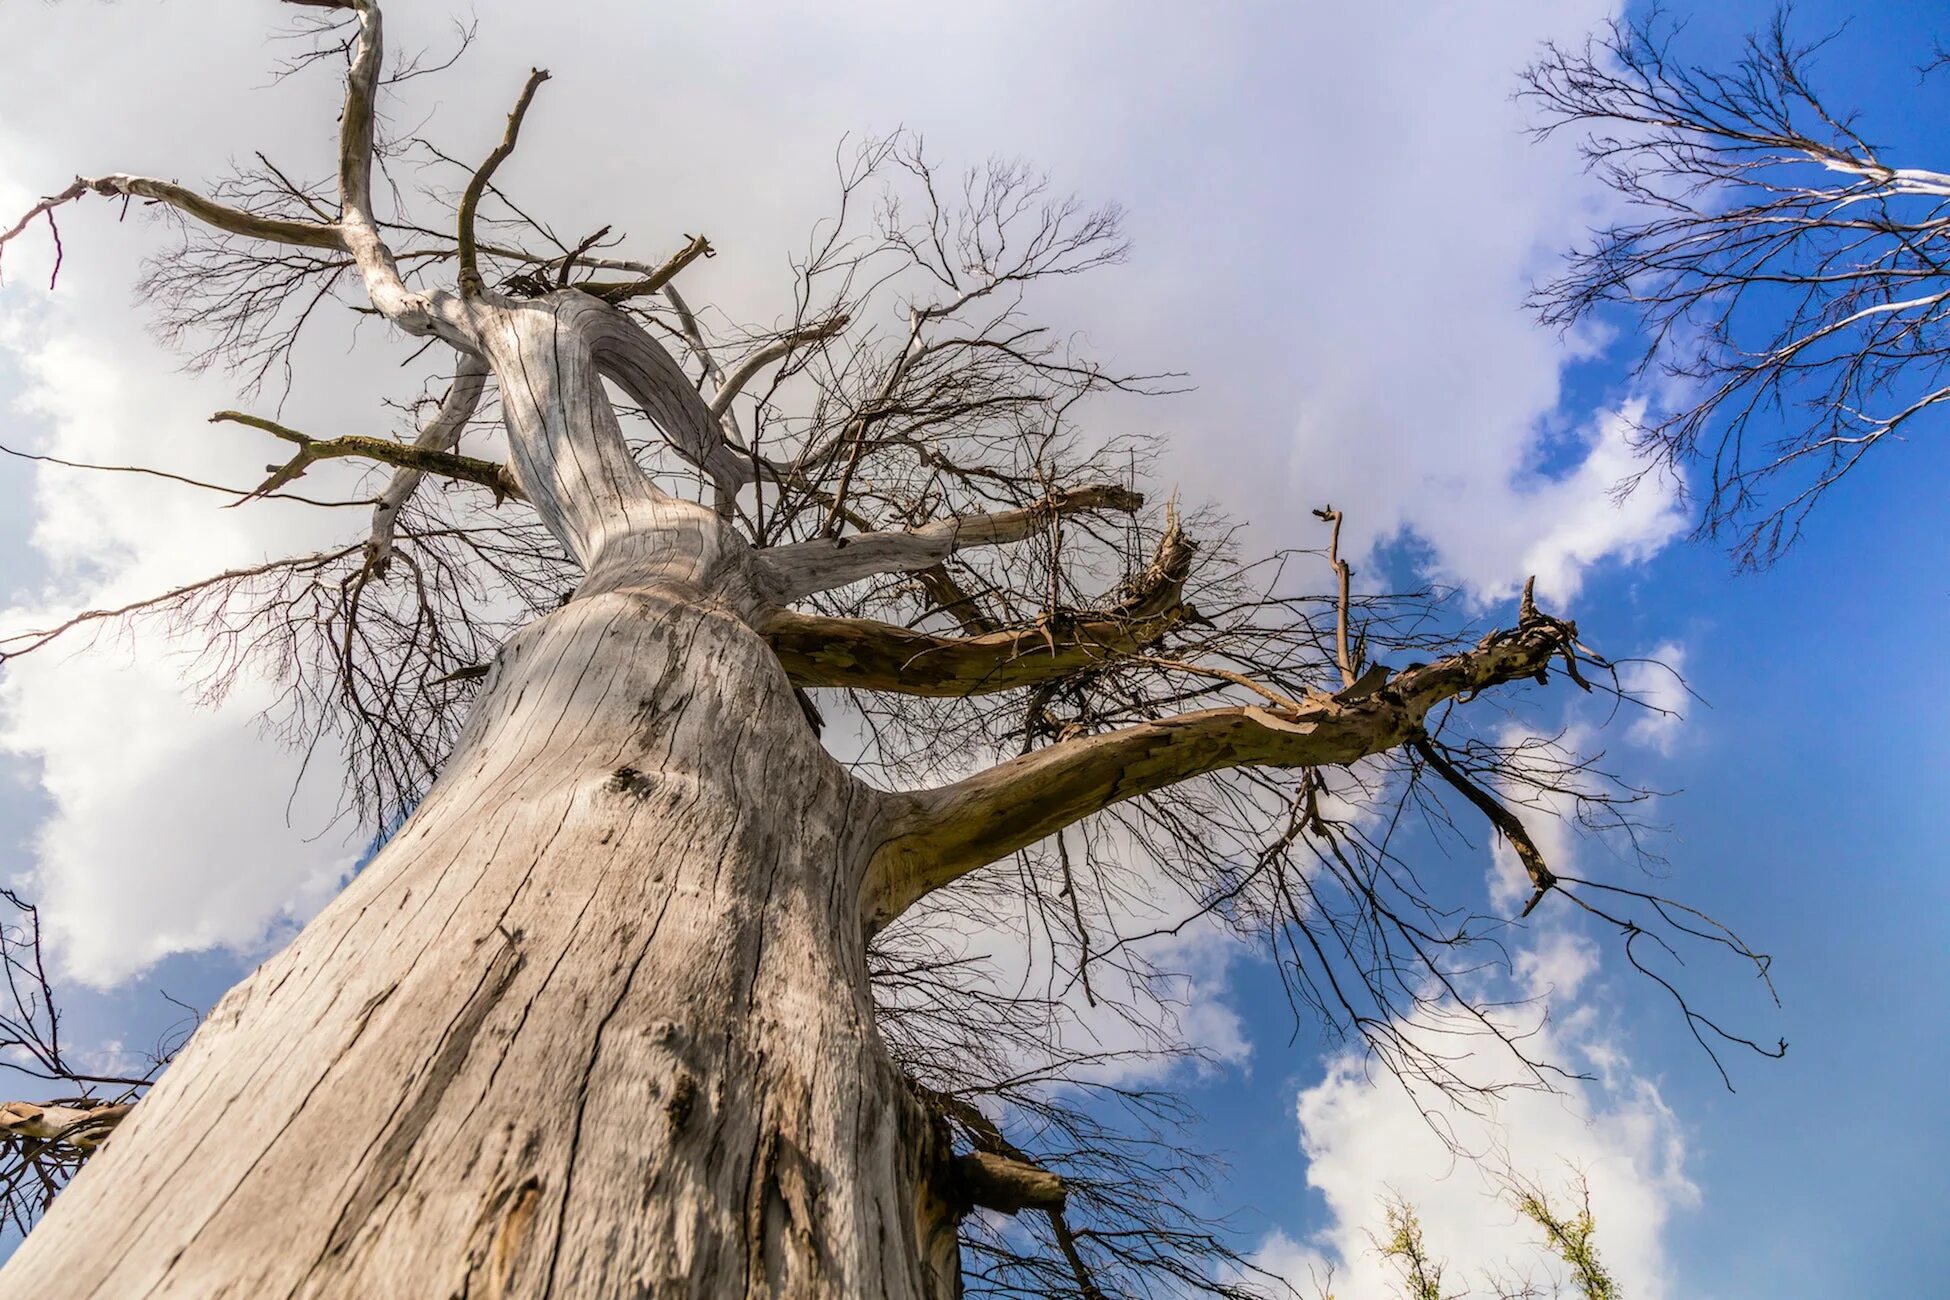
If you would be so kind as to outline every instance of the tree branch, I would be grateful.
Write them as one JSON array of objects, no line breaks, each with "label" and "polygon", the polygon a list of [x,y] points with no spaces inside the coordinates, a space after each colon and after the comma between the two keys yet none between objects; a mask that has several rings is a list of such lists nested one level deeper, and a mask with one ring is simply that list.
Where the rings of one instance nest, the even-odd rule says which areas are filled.
[{"label": "tree branch", "polygon": [[937,698],[956,698],[1032,686],[1138,652],[1172,628],[1194,617],[1194,610],[1174,601],[1158,612],[1142,617],[1109,617],[1069,622],[1047,619],[1032,625],[969,637],[939,635],[866,619],[831,617],[780,609],[760,629],[797,685],[883,691]]},{"label": "tree branch", "polygon": [[212,228],[227,233],[289,245],[337,250],[347,248],[340,230],[336,225],[271,218],[216,201],[169,181],[119,173],[90,178],[78,177],[65,189],[36,203],[13,227],[0,234],[0,247],[16,237],[38,216],[50,216],[55,209],[78,200],[90,192],[110,197],[139,198],[171,207]]},{"label": "tree branch", "polygon": [[360,507],[378,504],[378,498],[359,498],[339,500],[325,500],[294,494],[273,492],[260,494],[243,489],[209,482],[145,466],[108,464],[76,461],[44,454],[24,452],[0,442],[0,455],[35,463],[93,472],[124,473],[150,477],[231,497],[261,495],[269,499],[290,501],[322,508]]},{"label": "tree branch", "polygon": [[602,315],[584,328],[596,364],[602,376],[616,383],[664,435],[676,451],[710,478],[721,500],[730,500],[749,479],[752,469],[749,459],[733,449],[688,377],[666,350],[645,330],[620,309],[590,306]]},{"label": "tree branch", "polygon": [[[956,698],[1035,685],[1141,651],[1171,629],[1198,616],[1181,598],[1195,548],[1171,515],[1152,562],[1103,609],[1081,613],[1058,611],[1027,625],[964,637],[941,635],[867,619],[832,617],[777,608],[760,629],[793,679],[802,686],[836,686],[942,698]],[[1050,518],[1051,502],[1029,510],[981,517],[976,533],[992,531],[989,541],[1005,540],[1018,529],[1028,532],[1031,517]],[[1120,488],[1079,489],[1069,497],[1099,505],[1131,504],[1135,494]],[[894,539],[921,537],[933,546],[953,534],[921,530],[911,534],[867,534],[850,540],[855,545],[874,537]],[[807,546],[830,547],[823,539]],[[848,556],[852,545],[833,553]]]},{"label": "tree branch", "polygon": [[[420,432],[412,447],[439,455],[450,451],[458,442],[484,394],[488,368],[483,359],[461,352],[457,358],[455,375],[438,411]],[[372,573],[383,574],[389,563],[399,511],[418,488],[424,473],[423,469],[401,467],[383,491],[375,508],[367,549],[367,562]]]},{"label": "tree branch", "polygon": [[981,636],[1000,630],[1002,625],[983,610],[975,594],[965,591],[943,563],[916,572],[915,577],[939,611],[946,614],[957,622],[966,636]]},{"label": "tree branch", "polygon": [[1059,1176],[1030,1162],[989,1151],[979,1151],[956,1157],[952,1163],[953,1175],[961,1190],[974,1205],[1013,1216],[1024,1209],[1037,1209],[1049,1213],[1062,1211],[1067,1201],[1067,1188]]},{"label": "tree branch", "polygon": [[[987,1115],[966,1099],[929,1088],[910,1078],[909,1085],[925,1105],[960,1126],[977,1148],[976,1154],[959,1157],[953,1162],[962,1187],[976,1205],[1013,1215],[1023,1208],[1035,1208],[1044,1212],[1084,1300],[1104,1300],[1065,1216],[1069,1191],[1061,1177],[1042,1168],[1010,1141]],[[981,1199],[985,1192],[994,1199]]]},{"label": "tree branch", "polygon": [[357,15],[360,31],[353,45],[342,111],[338,171],[341,211],[338,227],[344,248],[355,260],[371,304],[393,324],[413,335],[436,334],[469,351],[475,347],[471,333],[452,310],[453,298],[443,292],[427,296],[407,289],[393,254],[381,236],[371,200],[371,174],[375,135],[375,102],[383,59],[383,24],[376,0],[285,0],[291,3],[352,10]]},{"label": "tree branch", "polygon": [[890,833],[869,870],[865,919],[870,930],[882,929],[914,902],[970,872],[1111,805],[1208,773],[1244,766],[1311,767],[1346,764],[1407,744],[1420,733],[1426,712],[1441,701],[1542,673],[1575,642],[1574,626],[1538,615],[1515,629],[1491,634],[1474,648],[1399,674],[1380,689],[1359,696],[1314,698],[1294,708],[1248,706],[1207,710],[1055,743],[945,787],[898,796]]},{"label": "tree branch", "polygon": [[927,570],[961,549],[1014,542],[1034,534],[1056,516],[1087,511],[1134,512],[1143,506],[1144,496],[1119,485],[1099,485],[1060,491],[1020,510],[948,518],[910,530],[871,532],[844,537],[827,537],[769,548],[758,555],[767,595],[784,603],[879,574]]},{"label": "tree branch", "polygon": [[1359,668],[1350,651],[1349,639],[1351,603],[1351,566],[1340,557],[1339,544],[1343,514],[1329,505],[1312,511],[1316,517],[1331,525],[1328,553],[1328,561],[1336,576],[1338,590],[1335,645],[1336,659],[1344,687],[1352,687],[1356,682]]},{"label": "tree branch", "polygon": [[722,379],[710,402],[710,410],[715,417],[722,418],[729,410],[732,402],[745,386],[766,366],[784,357],[799,346],[831,338],[844,329],[850,318],[842,312],[818,324],[789,332],[756,349],[744,358]]},{"label": "tree branch", "polygon": [[636,279],[624,281],[582,281],[570,286],[614,305],[635,297],[645,296],[665,290],[676,275],[696,260],[713,256],[714,250],[704,235],[691,237],[685,246],[661,265]]},{"label": "tree branch", "polygon": [[119,174],[78,179],[60,194],[43,201],[0,240],[2,246],[36,215],[51,215],[54,208],[90,192],[161,202],[213,229],[234,235],[291,245],[348,252],[360,272],[368,298],[379,313],[410,334],[439,336],[467,351],[475,347],[471,333],[455,311],[450,294],[420,294],[407,289],[392,252],[381,236],[371,200],[371,177],[376,97],[384,49],[381,18],[375,0],[284,0],[288,3],[354,11],[359,23],[347,75],[337,171],[341,214],[334,224],[272,218],[218,202],[168,181]]},{"label": "tree branch", "polygon": [[250,499],[274,491],[303,474],[312,463],[327,459],[358,457],[424,473],[433,473],[485,486],[502,498],[527,499],[511,472],[501,464],[472,457],[433,451],[416,444],[405,444],[367,435],[346,435],[329,439],[315,438],[268,419],[228,410],[211,415],[211,422],[235,422],[259,429],[298,446],[299,452],[246,498]]},{"label": "tree branch", "polygon": [[1526,918],[1556,883],[1556,877],[1548,866],[1542,853],[1518,817],[1512,813],[1448,759],[1434,742],[1424,735],[1411,741],[1411,749],[1439,776],[1471,802],[1511,844],[1533,885],[1534,891],[1519,915]]},{"label": "tree branch", "polygon": [[483,287],[478,268],[475,226],[479,202],[495,171],[514,151],[523,119],[539,86],[550,78],[546,69],[534,68],[531,72],[508,119],[503,138],[471,177],[459,203],[457,218],[457,284],[462,297],[477,296]]},{"label": "tree branch", "polygon": [[110,1105],[11,1101],[0,1104],[0,1138],[29,1139],[48,1145],[65,1144],[86,1155],[105,1141],[115,1127],[133,1108],[132,1104]]}]

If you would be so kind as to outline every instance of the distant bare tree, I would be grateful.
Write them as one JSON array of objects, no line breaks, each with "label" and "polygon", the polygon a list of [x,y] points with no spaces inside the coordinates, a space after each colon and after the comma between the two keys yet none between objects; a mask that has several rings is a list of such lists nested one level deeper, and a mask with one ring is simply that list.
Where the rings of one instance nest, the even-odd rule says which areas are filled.
[{"label": "distant bare tree", "polygon": [[1678,28],[1658,13],[1612,23],[1579,48],[1552,47],[1525,75],[1523,96],[1541,113],[1540,135],[1576,130],[1590,169],[1643,214],[1600,230],[1534,298],[1543,320],[1561,327],[1596,317],[1613,304],[1636,316],[1645,344],[1639,369],[1668,377],[1675,400],[1635,430],[1650,471],[1700,465],[1705,471],[1701,534],[1725,539],[1742,567],[1765,566],[1796,541],[1814,505],[1876,446],[1940,425],[1950,394],[1950,173],[1910,166],[1871,143],[1854,116],[1831,107],[1816,90],[1812,65],[1826,41],[1796,42],[1784,9],[1730,66],[1718,71],[1685,63],[1673,50]]},{"label": "distant bare tree", "polygon": [[[0,1275],[0,1293],[436,1296],[851,1296],[1248,1294],[1222,1232],[1195,1212],[1210,1165],[1182,1151],[1173,1097],[1115,1083],[1115,1065],[1178,1051],[1144,938],[1210,924],[1262,945],[1293,997],[1405,1078],[1469,1097],[1558,1078],[1484,989],[1507,926],[1401,860],[1395,832],[1408,815],[1479,818],[1517,850],[1534,890],[1615,926],[1628,952],[1693,939],[1766,963],[1711,920],[1626,884],[1554,874],[1525,828],[1523,809],[1560,801],[1629,840],[1643,795],[1550,739],[1511,739],[1491,700],[1531,681],[1616,690],[1610,667],[1526,594],[1511,627],[1476,628],[1432,598],[1357,592],[1328,508],[1324,553],[1241,559],[1216,515],[1146,500],[1147,444],[1088,434],[1076,411],[1093,394],[1166,390],[1173,376],[1112,371],[1028,313],[1040,287],[1123,260],[1118,212],[1067,200],[1015,163],[944,175],[905,134],[841,150],[838,207],[795,260],[784,312],[758,327],[690,302],[677,283],[712,247],[693,235],[660,260],[626,256],[610,226],[562,235],[496,185],[547,74],[534,72],[485,163],[379,132],[383,38],[374,0],[294,0],[316,11],[299,69],[344,65],[336,178],[316,186],[264,157],[207,191],[121,173],[80,179],[35,207],[6,240],[98,197],[162,214],[181,235],[143,282],[166,338],[255,385],[284,371],[318,306],[342,299],[441,360],[404,436],[316,436],[256,413],[219,412],[279,446],[267,479],[215,491],[363,514],[361,535],[325,552],[252,564],[115,610],[88,611],[0,643],[9,658],[92,635],[156,628],[195,648],[190,681],[212,699],[249,671],[283,684],[271,716],[294,743],[343,749],[355,808],[387,842],[335,902],[224,1000]],[[1040,947],[1047,980],[1003,982],[967,938],[1009,918]],[[1509,1051],[1506,1083],[1466,1082],[1448,1051],[1459,1031],[1496,1035]],[[507,463],[459,454],[462,436],[490,418],[506,433]],[[1120,1017],[1135,1046],[1106,1052],[1089,1040],[1087,1017]],[[825,712],[847,725],[827,752]]]},{"label": "distant bare tree", "polygon": [[0,1005],[0,1069],[44,1085],[62,1087],[68,1094],[35,1102],[0,1102],[0,1225],[24,1234],[146,1090],[197,1022],[192,1011],[165,1033],[145,1058],[107,1062],[77,1060],[61,1039],[61,1019],[47,971],[38,909],[11,890],[0,889],[0,901],[13,909],[13,918],[0,920],[0,972],[5,972],[6,998]]}]

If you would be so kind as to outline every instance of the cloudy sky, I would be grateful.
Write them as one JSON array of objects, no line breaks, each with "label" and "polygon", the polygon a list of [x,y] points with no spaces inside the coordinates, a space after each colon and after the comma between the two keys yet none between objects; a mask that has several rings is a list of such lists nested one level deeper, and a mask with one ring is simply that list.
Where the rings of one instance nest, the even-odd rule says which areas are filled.
[{"label": "cloudy sky", "polygon": [[[949,163],[1022,155],[1086,198],[1126,205],[1134,259],[1066,295],[1066,317],[1118,362],[1189,372],[1194,390],[1129,413],[1175,439],[1164,471],[1182,491],[1250,521],[1253,545],[1312,544],[1306,506],[1340,505],[1366,569],[1452,581],[1484,608],[1507,601],[1527,573],[1603,650],[1680,664],[1698,693],[1681,725],[1624,720],[1593,740],[1658,788],[1675,885],[1773,951],[1787,1007],[1778,1015],[1737,978],[1702,972],[1702,988],[1760,1037],[1794,1042],[1786,1062],[1737,1061],[1730,1095],[1673,1014],[1587,933],[1544,919],[1521,939],[1520,978],[1553,996],[1552,1046],[1593,1076],[1561,1096],[1522,1098],[1462,1136],[1545,1181],[1586,1172],[1609,1255],[1633,1297],[1921,1295],[1950,1265],[1937,1202],[1950,1136],[1935,1100],[1945,1068],[1943,943],[1950,903],[1938,861],[1946,705],[1922,673],[1945,637],[1944,530],[1928,524],[1950,484],[1950,464],[1925,437],[1890,454],[1820,518],[1811,543],[1770,574],[1734,579],[1721,556],[1685,543],[1685,507],[1658,485],[1618,504],[1607,493],[1624,469],[1622,340],[1539,331],[1520,308],[1525,289],[1609,204],[1562,144],[1533,144],[1511,99],[1515,74],[1547,37],[1574,39],[1615,11],[1609,0],[1380,5],[1083,3],[642,5],[621,0],[395,5],[394,40],[438,45],[450,16],[479,15],[479,45],[416,104],[463,156],[484,152],[531,61],[555,73],[504,178],[570,230],[612,221],[654,250],[706,231],[720,254],[686,276],[688,295],[763,319],[786,306],[785,256],[830,199],[833,150],[842,137],[909,126]],[[326,829],[336,792],[326,754],[309,774],[250,725],[261,691],[247,682],[220,709],[194,706],[165,647],[146,643],[12,666],[0,676],[0,871],[42,902],[73,999],[69,1036],[113,1051],[156,1032],[162,990],[205,1005],[329,896],[362,846]],[[1190,1085],[1235,1173],[1223,1189],[1243,1246],[1296,1277],[1332,1266],[1343,1300],[1386,1295],[1368,1239],[1384,1192],[1409,1197],[1458,1274],[1525,1256],[1526,1234],[1469,1165],[1450,1161],[1404,1095],[1293,1025],[1266,969],[1248,955],[1201,955],[1190,987],[1226,1063]],[[271,6],[239,0],[13,3],[0,56],[0,215],[82,172],[127,171],[198,180],[261,148],[309,175],[326,171],[336,90],[322,77],[272,84]],[[160,232],[97,203],[63,218],[67,263],[51,296],[44,238],[10,251],[0,302],[0,442],[79,460],[153,463],[222,482],[249,478],[264,448],[203,418],[237,399],[222,376],[191,377],[150,338],[129,289]],[[42,609],[101,603],[339,536],[346,525],[278,510],[216,512],[201,493],[0,463],[0,601],[10,622]],[[1931,145],[1912,70],[1929,46],[1934,5],[1887,3],[1846,31],[1823,67],[1884,143]],[[361,428],[375,419],[374,350],[323,347],[293,385],[284,410],[300,427]],[[1688,38],[1710,59],[1766,11],[1743,0],[1697,13]],[[1486,854],[1452,863],[1497,890],[1500,866]],[[1843,16],[1828,2],[1798,7],[1810,31]]]}]

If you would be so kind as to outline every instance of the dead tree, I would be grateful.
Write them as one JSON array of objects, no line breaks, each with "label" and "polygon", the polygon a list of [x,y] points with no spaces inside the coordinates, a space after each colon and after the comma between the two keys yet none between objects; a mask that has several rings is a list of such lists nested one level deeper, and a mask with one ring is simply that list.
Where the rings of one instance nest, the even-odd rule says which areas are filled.
[{"label": "dead tree", "polygon": [[29,1230],[80,1168],[116,1128],[182,1042],[196,1017],[190,1012],[167,1030],[146,1055],[119,1053],[112,1059],[78,1059],[63,1042],[60,1015],[45,959],[39,910],[12,890],[0,889],[0,900],[13,909],[14,917],[0,923],[0,972],[5,978],[4,1001],[0,1001],[0,1071],[28,1082],[40,1099],[0,1102],[0,1226],[21,1234]]},{"label": "dead tree", "polygon": [[1565,327],[1623,307],[1644,335],[1640,371],[1664,375],[1678,400],[1640,422],[1636,439],[1651,472],[1697,465],[1705,470],[1701,534],[1724,538],[1742,567],[1764,566],[1796,541],[1812,507],[1874,448],[1940,424],[1950,401],[1950,173],[1909,166],[1872,143],[1852,116],[1823,102],[1811,66],[1824,41],[1796,43],[1784,9],[1731,66],[1720,71],[1687,64],[1672,49],[1677,27],[1659,16],[1614,22],[1580,48],[1552,47],[1525,75],[1524,97],[1542,114],[1539,132],[1586,131],[1582,149],[1590,169],[1637,210],[1633,218],[1602,228],[1533,299],[1545,322]]},{"label": "dead tree", "polygon": [[[1698,935],[1761,961],[1703,918],[1622,886],[1554,877],[1515,808],[1572,791],[1587,814],[1630,830],[1634,795],[1550,744],[1470,729],[1480,698],[1526,682],[1606,680],[1571,623],[1524,603],[1513,627],[1465,628],[1423,599],[1361,596],[1339,555],[1238,560],[1216,517],[1146,502],[1144,443],[1086,436],[1074,412],[1092,393],[1168,388],[1172,377],[1115,374],[1025,314],[1036,285],[1121,260],[1117,213],[1060,199],[1014,164],[945,178],[905,136],[840,155],[840,206],[796,262],[790,310],[766,329],[744,329],[687,300],[678,281],[711,247],[696,236],[659,261],[626,257],[608,231],[559,238],[496,188],[546,75],[532,74],[487,161],[462,167],[430,142],[380,137],[381,15],[374,0],[296,0],[314,9],[322,59],[344,52],[345,90],[335,182],[312,187],[269,162],[203,191],[122,173],[77,179],[8,236],[94,197],[156,207],[184,232],[145,282],[166,336],[258,378],[284,362],[316,307],[341,295],[440,357],[444,387],[409,436],[320,436],[247,411],[216,416],[270,435],[281,459],[237,497],[367,510],[371,523],[339,549],[254,565],[6,641],[8,655],[105,630],[157,626],[199,647],[191,680],[208,695],[250,670],[285,684],[276,718],[295,742],[341,745],[362,816],[393,834],[332,905],[224,1000],[0,1274],[0,1295],[731,1296],[1242,1293],[1221,1236],[1186,1210],[1205,1168],[1178,1153],[1170,1097],[1105,1083],[1062,1030],[1091,1005],[1149,1027],[1141,933],[1207,920],[1267,944],[1292,992],[1405,1076],[1463,1088],[1421,1027],[1503,1036],[1518,1084],[1550,1079],[1464,975],[1496,956],[1499,926],[1418,879],[1378,828],[1397,807],[1443,812],[1435,788],[1518,846],[1536,891],[1595,909],[1632,944]],[[1064,982],[1030,994],[989,983],[961,933],[1014,914],[1041,938]],[[506,463],[459,454],[457,440],[491,414],[505,431]],[[451,186],[376,186],[375,173],[409,157]],[[349,460],[391,476],[335,496]],[[850,735],[822,744],[822,703]]]}]

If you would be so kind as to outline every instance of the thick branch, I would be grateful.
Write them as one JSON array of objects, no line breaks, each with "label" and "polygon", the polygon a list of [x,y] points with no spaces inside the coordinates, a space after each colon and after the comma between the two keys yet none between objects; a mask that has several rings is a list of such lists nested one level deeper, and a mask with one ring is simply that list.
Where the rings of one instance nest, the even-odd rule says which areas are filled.
[{"label": "thick branch", "polygon": [[65,189],[40,201],[10,229],[0,235],[0,246],[17,236],[37,217],[42,216],[91,192],[110,197],[139,198],[169,206],[212,228],[227,233],[295,246],[341,250],[346,248],[340,229],[335,225],[272,218],[215,201],[170,181],[116,173],[92,178],[78,177]]},{"label": "thick branch", "polygon": [[873,532],[845,537],[828,537],[770,548],[758,556],[768,595],[783,603],[879,574],[928,570],[961,549],[1018,541],[1038,531],[1059,515],[1096,510],[1135,511],[1143,506],[1144,496],[1119,485],[1099,485],[1061,491],[1024,509],[946,519],[910,530]]},{"label": "thick branch", "polygon": [[1493,634],[1473,649],[1401,673],[1378,691],[1309,700],[1292,708],[1246,706],[1201,711],[1053,744],[944,787],[902,796],[889,837],[875,859],[866,890],[868,927],[881,929],[926,894],[1108,806],[1208,773],[1242,766],[1303,767],[1343,765],[1396,748],[1420,735],[1426,712],[1443,700],[1544,673],[1575,639],[1575,629],[1557,620],[1537,616],[1514,630]]},{"label": "thick branch", "polygon": [[1068,1190],[1060,1176],[1029,1162],[992,1152],[980,1151],[955,1157],[952,1170],[960,1189],[974,1205],[1013,1216],[1026,1208],[1058,1213],[1065,1208]]},{"label": "thick branch", "polygon": [[361,30],[353,47],[342,114],[338,170],[341,210],[338,226],[346,250],[355,259],[371,304],[392,323],[414,335],[437,334],[470,351],[475,342],[451,311],[452,297],[443,293],[427,296],[407,289],[394,256],[380,234],[371,199],[371,173],[375,134],[375,103],[383,57],[383,26],[376,0],[287,0],[289,2],[354,10]]},{"label": "thick branch", "polygon": [[691,381],[666,350],[622,310],[588,303],[592,315],[580,324],[601,375],[617,384],[659,429],[677,452],[709,477],[721,498],[733,497],[751,475],[750,461],[731,447]]},{"label": "thick branch", "polygon": [[[978,1149],[976,1154],[957,1158],[954,1165],[962,1177],[962,1185],[975,1204],[1013,1214],[1022,1208],[1037,1208],[1045,1214],[1084,1300],[1104,1300],[1065,1217],[1068,1190],[1061,1177],[1043,1169],[1004,1136],[999,1127],[968,1100],[928,1088],[910,1079],[909,1083],[924,1104],[961,1126]],[[996,1204],[980,1199],[979,1187],[995,1161],[1004,1186],[1017,1192],[1035,1192],[1041,1201],[1023,1199],[1011,1204]],[[991,1163],[978,1166],[971,1181],[968,1170],[985,1156]],[[1041,1175],[1033,1184],[1029,1179],[1032,1175]]]},{"label": "thick branch", "polygon": [[[841,686],[950,699],[1031,686],[1143,650],[1174,627],[1198,616],[1181,598],[1195,548],[1172,517],[1151,564],[1103,609],[1080,613],[1060,611],[1029,625],[963,637],[941,635],[866,619],[828,617],[777,608],[761,629],[791,677],[802,686]],[[996,542],[1037,512],[1033,510],[981,517],[982,529],[994,525]],[[1071,496],[1088,498],[1092,493],[1121,494],[1126,504],[1136,495],[1119,489],[1083,489]],[[853,539],[920,537],[926,530],[910,534],[869,534]]]},{"label": "thick branch", "polygon": [[12,1101],[0,1104],[0,1138],[26,1139],[49,1145],[65,1144],[85,1153],[91,1152],[110,1136],[114,1128],[132,1109],[132,1104],[106,1105],[79,1105],[59,1102],[41,1103]]},{"label": "thick branch", "polygon": [[353,457],[369,459],[405,469],[438,474],[487,487],[499,497],[526,498],[510,470],[498,463],[365,435],[347,435],[321,440],[270,420],[235,411],[219,411],[210,418],[212,422],[234,422],[257,428],[298,446],[298,453],[249,495],[256,497],[275,490],[303,474],[312,463],[327,459]]},{"label": "thick branch", "polygon": [[1135,653],[1195,614],[1190,607],[1174,602],[1144,617],[1103,617],[1074,621],[1043,620],[1033,625],[968,637],[939,635],[866,619],[830,617],[780,609],[761,629],[792,680],[799,685],[886,691],[937,698],[956,698],[1028,687]]}]

